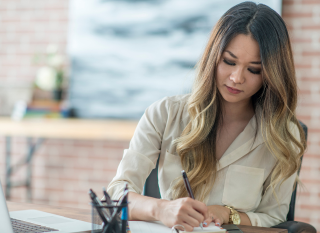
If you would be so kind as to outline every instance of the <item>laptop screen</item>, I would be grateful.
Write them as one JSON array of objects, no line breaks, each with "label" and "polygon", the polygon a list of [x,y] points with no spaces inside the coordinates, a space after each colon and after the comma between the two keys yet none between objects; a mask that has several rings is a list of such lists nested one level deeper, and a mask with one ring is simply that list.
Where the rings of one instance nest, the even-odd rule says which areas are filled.
[{"label": "laptop screen", "polygon": [[1,227],[1,231],[3,232],[10,233],[14,233],[12,227],[10,218],[8,210],[6,203],[6,201],[2,187],[1,180],[0,182],[0,211]]}]

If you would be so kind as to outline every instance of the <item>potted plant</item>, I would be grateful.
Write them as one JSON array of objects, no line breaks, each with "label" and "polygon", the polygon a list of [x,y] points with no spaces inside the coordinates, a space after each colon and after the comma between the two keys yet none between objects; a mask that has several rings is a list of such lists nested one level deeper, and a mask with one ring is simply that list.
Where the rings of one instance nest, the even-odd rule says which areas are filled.
[{"label": "potted plant", "polygon": [[36,57],[36,62],[43,64],[38,70],[36,75],[35,84],[37,87],[43,90],[52,92],[52,98],[57,101],[61,100],[63,96],[63,92],[66,79],[64,69],[64,57],[58,53],[58,47],[54,45],[49,45],[46,50],[46,54],[38,55]]}]

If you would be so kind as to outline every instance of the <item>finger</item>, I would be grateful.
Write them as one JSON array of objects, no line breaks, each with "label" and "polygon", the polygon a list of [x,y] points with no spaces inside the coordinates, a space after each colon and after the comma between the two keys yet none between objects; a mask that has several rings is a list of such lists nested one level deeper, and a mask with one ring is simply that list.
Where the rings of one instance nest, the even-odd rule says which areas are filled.
[{"label": "finger", "polygon": [[211,222],[212,222],[212,218],[210,217],[204,220],[206,221],[203,222],[203,226],[206,227],[208,227]]},{"label": "finger", "polygon": [[195,219],[199,222],[199,224],[203,222],[205,219],[203,215],[197,211],[192,208],[191,207],[188,211],[188,215]]},{"label": "finger", "polygon": [[183,231],[192,232],[194,228],[194,227],[190,225],[186,222],[184,222],[180,225],[184,225],[182,226],[186,229],[180,229]]},{"label": "finger", "polygon": [[187,223],[188,224],[193,227],[199,227],[199,226],[202,221],[198,221],[198,220],[189,215],[186,215],[182,216],[182,221]]},{"label": "finger", "polygon": [[220,227],[222,225],[223,221],[223,220],[219,218],[215,218],[217,219],[214,219],[215,225]]},{"label": "finger", "polygon": [[208,218],[208,213],[207,206],[203,203],[199,201],[195,200],[194,199],[191,203],[192,207],[203,215],[205,219]]},{"label": "finger", "polygon": [[184,221],[183,218],[178,218],[180,219],[174,222],[172,227],[179,230],[184,231],[193,231],[193,226],[190,225],[189,222]]},{"label": "finger", "polygon": [[185,231],[185,226],[181,224],[176,224],[178,225],[175,225],[171,228],[179,230],[180,231]]}]

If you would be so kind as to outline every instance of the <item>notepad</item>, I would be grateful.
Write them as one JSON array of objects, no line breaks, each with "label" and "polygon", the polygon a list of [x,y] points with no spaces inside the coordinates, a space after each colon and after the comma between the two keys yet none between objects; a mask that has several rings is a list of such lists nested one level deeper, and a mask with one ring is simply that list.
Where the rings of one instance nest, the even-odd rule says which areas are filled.
[{"label": "notepad", "polygon": [[[201,233],[199,232],[208,233],[213,233],[226,232],[226,230],[220,227],[215,226],[213,223],[211,224],[207,227],[203,227],[203,231],[201,228],[202,227],[195,227],[193,231],[191,232],[196,232]],[[186,233],[186,231],[180,231],[180,233]]]},{"label": "notepad", "polygon": [[[151,222],[139,221],[129,221],[129,227],[131,231],[131,233],[170,233],[172,232],[171,228],[170,228],[166,226],[162,223],[158,221]],[[193,232],[216,233],[222,232],[226,232],[226,230],[216,226],[212,223],[208,227],[204,227],[203,231],[200,227],[195,227]]]}]

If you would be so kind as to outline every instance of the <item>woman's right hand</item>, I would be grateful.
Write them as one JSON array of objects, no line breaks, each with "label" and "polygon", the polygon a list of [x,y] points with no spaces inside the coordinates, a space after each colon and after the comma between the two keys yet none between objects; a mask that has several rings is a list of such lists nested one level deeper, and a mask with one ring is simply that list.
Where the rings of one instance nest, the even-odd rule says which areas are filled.
[{"label": "woman's right hand", "polygon": [[[204,220],[208,218],[207,206],[203,203],[188,197],[186,198],[180,198],[172,201],[164,200],[160,200],[160,205],[156,211],[157,219],[164,223],[167,226],[171,228],[175,225],[183,225],[186,231],[192,231],[194,227],[198,227]],[[177,229],[183,230],[181,227]]]}]

